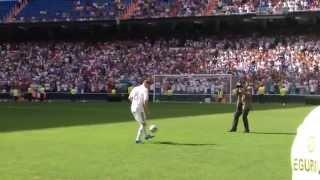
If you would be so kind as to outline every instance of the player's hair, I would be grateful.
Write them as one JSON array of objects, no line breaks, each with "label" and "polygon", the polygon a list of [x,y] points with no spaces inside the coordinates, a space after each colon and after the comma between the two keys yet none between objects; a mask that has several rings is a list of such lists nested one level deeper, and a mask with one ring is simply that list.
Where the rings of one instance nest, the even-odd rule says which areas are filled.
[{"label": "player's hair", "polygon": [[143,83],[150,84],[152,83],[150,82],[152,82],[150,78],[144,78]]}]

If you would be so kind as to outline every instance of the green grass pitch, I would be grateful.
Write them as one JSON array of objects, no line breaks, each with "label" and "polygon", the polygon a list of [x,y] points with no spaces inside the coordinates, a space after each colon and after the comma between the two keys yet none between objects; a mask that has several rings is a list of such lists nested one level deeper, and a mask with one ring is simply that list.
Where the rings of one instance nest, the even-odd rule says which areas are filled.
[{"label": "green grass pitch", "polygon": [[238,122],[240,126],[237,133],[227,133],[231,125],[233,105],[183,104],[151,104],[150,123],[158,125],[159,131],[156,137],[152,142],[141,145],[133,144],[138,126],[129,113],[129,105],[125,103],[57,103],[21,104],[4,103],[0,104],[0,180],[130,180],[189,180],[291,180],[290,163],[290,148],[298,126],[313,107],[301,105],[291,105],[284,107],[276,104],[270,105],[255,105],[255,109],[249,116],[252,133],[248,134],[243,133],[242,121]]}]

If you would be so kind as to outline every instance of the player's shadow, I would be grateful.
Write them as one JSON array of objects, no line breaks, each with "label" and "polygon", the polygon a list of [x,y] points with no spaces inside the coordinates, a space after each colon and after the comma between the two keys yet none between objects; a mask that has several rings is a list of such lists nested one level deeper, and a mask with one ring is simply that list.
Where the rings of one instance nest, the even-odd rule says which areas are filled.
[{"label": "player's shadow", "polygon": [[256,134],[271,135],[287,135],[292,136],[296,135],[296,133],[292,133],[288,132],[289,133],[285,132],[249,132],[252,134]]},{"label": "player's shadow", "polygon": [[155,141],[157,142],[153,142],[152,144],[165,145],[180,146],[214,146],[217,144],[205,143],[183,143],[168,141]]}]

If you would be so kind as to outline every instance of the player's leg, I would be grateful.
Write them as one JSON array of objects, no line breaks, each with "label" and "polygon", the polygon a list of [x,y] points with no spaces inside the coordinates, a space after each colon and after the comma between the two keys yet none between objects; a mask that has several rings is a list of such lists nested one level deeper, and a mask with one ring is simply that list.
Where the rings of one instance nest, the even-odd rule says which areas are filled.
[{"label": "player's leg", "polygon": [[40,101],[43,102],[44,100],[44,94],[42,92],[40,95]]},{"label": "player's leg", "polygon": [[288,97],[286,94],[284,97],[284,105],[287,105]]},{"label": "player's leg", "polygon": [[282,96],[282,104],[283,106],[287,105],[288,96],[287,95],[283,95],[285,96]]},{"label": "player's leg", "polygon": [[239,118],[241,116],[242,112],[240,111],[236,111],[234,115],[234,117],[232,127],[230,131],[230,132],[234,132],[238,130],[237,129]]},{"label": "player's leg", "polygon": [[248,119],[248,115],[250,110],[249,109],[245,109],[247,110],[244,110],[243,115],[243,124],[244,122],[245,133],[249,133],[250,132]]},{"label": "player's leg", "polygon": [[32,94],[30,93],[28,93],[28,101],[31,102],[32,102]]},{"label": "player's leg", "polygon": [[234,117],[232,127],[230,130],[230,132],[234,132],[238,130],[237,129],[239,118],[241,116],[242,112],[242,105],[238,105],[236,112],[234,113]]},{"label": "player's leg", "polygon": [[136,142],[137,144],[142,143],[143,143],[143,138],[147,140],[151,140],[154,136],[148,134],[146,128],[147,127],[146,120],[146,116],[144,112],[133,112],[133,115],[135,119],[139,124],[139,127],[136,138]]},{"label": "player's leg", "polygon": [[139,123],[140,124],[137,134],[136,139],[136,143],[142,143],[143,142],[142,139],[143,135],[145,138],[145,124]]},{"label": "player's leg", "polygon": [[139,126],[136,138],[136,143],[142,143],[143,141],[142,142],[142,137],[146,137],[146,130],[145,115],[144,117],[143,113],[139,112],[133,112],[133,115],[135,119],[139,124]]},{"label": "player's leg", "polygon": [[143,131],[145,139],[146,140],[151,140],[154,136],[148,133],[147,132],[147,128],[146,130],[147,124],[146,119],[147,119],[146,115],[143,111],[141,114],[141,115],[143,118],[144,126]]},{"label": "player's leg", "polygon": [[258,101],[261,105],[262,101],[262,94],[259,94],[258,97]]}]

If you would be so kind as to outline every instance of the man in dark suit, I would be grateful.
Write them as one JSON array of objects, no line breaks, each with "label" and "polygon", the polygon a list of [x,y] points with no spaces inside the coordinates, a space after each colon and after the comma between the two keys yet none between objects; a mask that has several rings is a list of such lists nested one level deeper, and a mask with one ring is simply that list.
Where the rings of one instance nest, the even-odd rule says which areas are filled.
[{"label": "man in dark suit", "polygon": [[250,131],[249,127],[248,118],[247,118],[251,108],[252,108],[252,90],[251,86],[246,87],[248,88],[243,88],[240,83],[237,83],[237,87],[234,91],[233,89],[233,94],[237,97],[236,110],[235,114],[234,112],[234,117],[232,127],[229,132],[233,132],[237,131],[238,122],[241,115],[242,115],[245,131],[245,133],[249,133]]},{"label": "man in dark suit", "polygon": [[237,100],[236,105],[236,110],[234,114],[232,129],[231,127],[230,132],[234,132],[237,131],[237,127],[239,119],[240,115],[241,117],[242,111],[242,97],[243,89],[240,82],[238,82],[236,86],[236,89],[233,90],[233,95],[236,96]]}]

